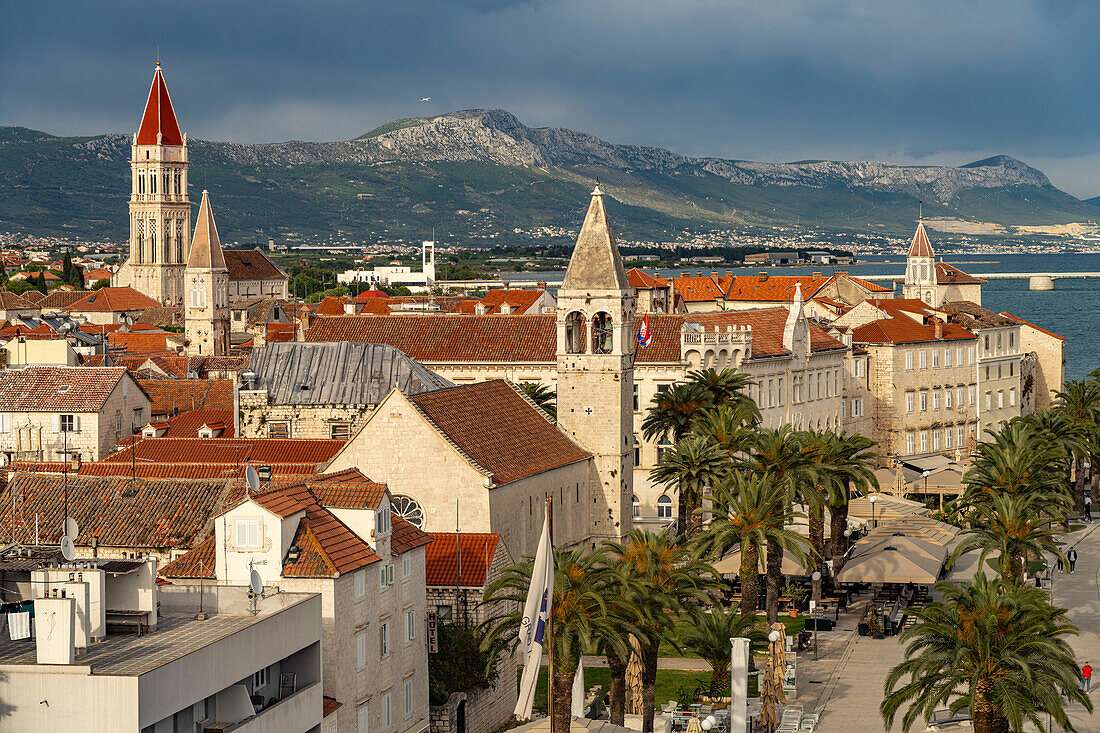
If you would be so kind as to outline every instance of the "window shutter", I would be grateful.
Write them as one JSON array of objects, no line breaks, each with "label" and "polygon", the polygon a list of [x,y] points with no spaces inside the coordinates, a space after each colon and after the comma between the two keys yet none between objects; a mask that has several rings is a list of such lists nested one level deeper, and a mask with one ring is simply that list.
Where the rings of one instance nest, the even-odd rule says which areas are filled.
[{"label": "window shutter", "polygon": [[73,432],[80,432],[80,415],[73,415]]},{"label": "window shutter", "polygon": [[60,414],[55,414],[53,417],[53,433],[59,433],[61,429],[61,419]]}]

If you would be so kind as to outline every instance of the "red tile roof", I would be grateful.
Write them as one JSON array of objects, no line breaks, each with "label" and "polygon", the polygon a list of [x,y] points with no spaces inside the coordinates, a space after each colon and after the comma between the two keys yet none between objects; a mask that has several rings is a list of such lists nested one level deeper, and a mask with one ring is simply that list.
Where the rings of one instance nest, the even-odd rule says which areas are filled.
[{"label": "red tile roof", "polygon": [[627,271],[627,279],[631,286],[637,289],[651,289],[668,287],[668,283],[666,279],[650,275],[637,268],[633,268]]},{"label": "red tile roof", "polygon": [[498,485],[588,458],[591,454],[578,447],[553,425],[514,388],[501,379],[424,392],[407,398],[440,432],[475,464],[492,476],[492,481]]},{"label": "red tile roof", "polygon": [[974,334],[955,324],[942,324],[942,339],[936,339],[933,325],[925,325],[918,323],[907,317],[902,316],[879,320],[853,328],[853,343],[909,343],[975,339]]},{"label": "red tile roof", "polygon": [[685,302],[705,302],[717,300],[723,298],[723,292],[719,285],[714,279],[704,276],[689,276],[672,278],[672,286],[677,295]]},{"label": "red tile roof", "polygon": [[0,373],[0,410],[10,412],[98,412],[102,407],[118,383],[126,374],[126,370],[120,367],[76,367],[31,366],[18,370],[5,370]]},{"label": "red tile roof", "polygon": [[229,411],[233,411],[232,380],[182,379],[156,380],[140,380],[139,382],[149,395],[152,402],[151,411],[152,415],[168,415],[189,410],[201,409]]},{"label": "red tile roof", "polygon": [[61,309],[70,312],[116,312],[139,311],[147,308],[160,306],[159,302],[129,287],[106,287],[88,294],[83,298]]},{"label": "red tile roof", "polygon": [[183,140],[166,85],[158,62],[153,78],[147,102],[136,139],[138,145],[160,145],[183,146]]},{"label": "red tile roof", "polygon": [[428,533],[424,532],[398,515],[394,514],[391,517],[391,550],[397,554],[403,554],[416,548],[430,544],[432,540]]},{"label": "red tile roof", "polygon": [[226,481],[139,480],[135,483],[128,477],[97,477],[50,474],[15,473],[0,491],[0,536],[11,537],[12,491],[21,491],[23,500],[23,521],[31,520],[17,531],[21,542],[33,542],[34,516],[38,516],[41,543],[59,543],[67,488],[69,511],[81,527],[77,545],[88,546],[96,536],[102,546],[137,548],[191,547],[198,541],[228,490]]},{"label": "red tile roof", "polygon": [[295,540],[301,551],[296,563],[284,562],[283,575],[289,577],[329,577],[350,572],[381,560],[368,544],[332,514],[315,503],[306,508],[306,518],[300,522]]},{"label": "red tile roof", "polygon": [[529,311],[544,294],[545,290],[519,289],[495,289],[490,291],[478,302],[483,309],[485,314],[494,314],[502,312],[502,307],[506,304],[510,307],[512,313],[517,315],[531,313],[536,315],[538,311]]},{"label": "red tile roof", "polygon": [[234,250],[230,249],[223,252],[230,280],[270,279],[283,279],[288,276],[259,249],[252,249]]},{"label": "red tile roof", "polygon": [[960,285],[973,284],[983,284],[987,282],[986,280],[974,277],[954,266],[944,262],[936,262],[935,267],[937,284],[941,285],[954,284]]},{"label": "red tile roof", "polygon": [[5,289],[0,289],[0,309],[7,310],[38,310],[38,306],[23,297]]},{"label": "red tile roof", "polygon": [[[260,506],[282,518],[304,511],[311,505],[315,503],[315,499],[304,485],[299,484],[248,495],[250,499]],[[242,497],[234,506],[244,501],[246,497]]]},{"label": "red tile roof", "polygon": [[215,537],[211,535],[183,555],[163,566],[159,571],[160,576],[170,578],[215,579],[216,552]]},{"label": "red tile roof", "polygon": [[199,438],[198,431],[203,427],[209,425],[220,425],[223,431],[216,437],[225,438],[234,438],[233,410],[189,410],[178,414],[163,421],[166,425],[167,431],[163,437],[170,438]]},{"label": "red tile roof", "polygon": [[127,352],[136,353],[167,352],[176,344],[168,342],[168,332],[125,332],[117,331],[109,334],[108,339],[110,348],[119,348]]},{"label": "red tile roof", "polygon": [[315,313],[318,315],[345,315],[344,306],[348,299],[343,297],[327,296],[319,303]]},{"label": "red tile roof", "polygon": [[323,703],[322,718],[326,717],[342,706],[342,703],[328,696],[323,696]]},{"label": "red tile roof", "polygon": [[[346,441],[325,439],[233,438],[143,438],[136,443],[136,457],[139,462],[227,464],[232,465],[247,462],[266,464],[289,463],[320,463],[330,460]],[[105,463],[129,463],[132,459],[131,453],[135,447],[129,446],[102,459]]]},{"label": "red tile roof", "polygon": [[918,226],[916,230],[906,257],[916,257],[929,258],[933,257],[933,251],[922,222],[918,222]]},{"label": "red tile roof", "polygon": [[1061,341],[1065,341],[1066,338],[1023,319],[1006,312],[1001,312],[1000,315],[1010,318],[1017,322],[1028,326],[1034,329]]},{"label": "red tile roof", "polygon": [[[387,489],[387,485],[365,480],[347,480],[341,477],[332,480],[326,475],[321,475],[307,482],[307,486],[322,506],[342,508],[377,508]],[[361,476],[357,470],[353,469],[357,476]]]},{"label": "red tile roof", "polygon": [[266,340],[271,343],[289,342],[294,341],[296,336],[297,324],[292,324],[268,323],[266,326]]},{"label": "red tile roof", "polygon": [[[451,587],[482,588],[487,584],[489,570],[501,535],[493,533],[462,533],[458,536],[454,533],[433,532],[429,534],[431,541],[426,550],[426,585],[430,587]],[[461,575],[459,575],[459,558],[461,562]],[[456,543],[460,551],[456,554]]]},{"label": "red tile roof", "polygon": [[[41,309],[46,310],[63,308],[79,301],[90,295],[85,291],[70,291],[55,289],[47,295],[42,298],[38,305]],[[27,297],[28,293],[23,296]]]},{"label": "red tile roof", "polygon": [[[316,476],[317,463],[274,463],[257,461],[237,463],[159,462],[147,462],[142,460],[137,462],[87,462],[82,464],[78,473],[82,476],[112,476],[163,479],[243,479],[246,466],[251,465],[255,468],[266,466],[271,467],[273,480],[298,483]],[[45,468],[33,468],[39,472],[45,472]],[[129,438],[119,444],[128,444]],[[61,468],[49,470],[60,472]]]}]

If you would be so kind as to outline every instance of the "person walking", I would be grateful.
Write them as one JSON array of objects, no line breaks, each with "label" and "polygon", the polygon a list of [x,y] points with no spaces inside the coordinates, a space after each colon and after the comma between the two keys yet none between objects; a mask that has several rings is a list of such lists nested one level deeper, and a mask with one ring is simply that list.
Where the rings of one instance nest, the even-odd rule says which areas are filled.
[{"label": "person walking", "polygon": [[1082,668],[1082,690],[1086,692],[1091,692],[1091,680],[1092,668],[1087,661]]},{"label": "person walking", "polygon": [[1075,566],[1078,556],[1078,554],[1075,547],[1071,547],[1066,556],[1069,566],[1069,573],[1071,574],[1075,571]]},{"label": "person walking", "polygon": [[1084,497],[1084,513],[1086,522],[1091,522],[1092,518],[1091,513],[1091,507],[1092,501],[1090,493],[1086,493]]},{"label": "person walking", "polygon": [[1065,568],[1062,556],[1058,555],[1056,558],[1056,571],[1060,573],[1064,573]]}]

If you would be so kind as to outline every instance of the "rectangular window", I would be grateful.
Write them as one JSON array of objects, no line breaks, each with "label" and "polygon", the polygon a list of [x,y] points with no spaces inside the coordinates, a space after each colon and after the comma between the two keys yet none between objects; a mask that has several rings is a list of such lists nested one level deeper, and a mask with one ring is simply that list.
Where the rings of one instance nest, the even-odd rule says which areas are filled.
[{"label": "rectangular window", "polygon": [[913,356],[913,351],[906,351],[905,356],[905,367],[907,371],[912,371],[914,367]]},{"label": "rectangular window", "polygon": [[402,579],[408,579],[411,575],[411,558],[408,554],[402,557]]},{"label": "rectangular window", "polygon": [[269,437],[274,438],[289,438],[289,428],[287,422],[268,422]]},{"label": "rectangular window", "polygon": [[927,452],[928,450],[928,435],[927,431],[922,431],[920,434],[920,449],[922,453]]},{"label": "rectangular window", "polygon": [[1010,377],[1014,376],[1014,368],[1015,362],[1010,362],[1009,365],[1009,375]]},{"label": "rectangular window", "polygon": [[779,405],[784,405],[784,381],[782,377],[777,379],[778,398],[776,403]]},{"label": "rectangular window", "polygon": [[360,569],[354,574],[354,595],[356,599],[360,599],[364,597],[366,593],[366,570]]},{"label": "rectangular window", "polygon": [[235,542],[236,546],[246,548],[259,548],[261,545],[260,530],[260,520],[252,519],[237,519],[235,522]]},{"label": "rectangular window", "polygon": [[906,409],[908,413],[914,412],[915,407],[915,394],[912,392],[906,392]]},{"label": "rectangular window", "polygon": [[76,419],[74,415],[68,414],[63,414],[59,416],[60,432],[75,432],[76,428]]},{"label": "rectangular window", "polygon": [[915,436],[911,433],[906,435],[906,453],[912,455],[915,451]]},{"label": "rectangular window", "polygon": [[945,409],[952,409],[952,392],[950,388],[944,391],[944,402]]},{"label": "rectangular window", "polygon": [[972,346],[968,348],[968,364],[972,366],[975,362],[975,347]]},{"label": "rectangular window", "polygon": [[382,726],[384,730],[388,730],[391,726],[391,694],[387,692],[382,695]]},{"label": "rectangular window", "polygon": [[412,642],[415,638],[415,611],[412,609],[407,609],[404,614],[405,636],[405,642]]},{"label": "rectangular window", "polygon": [[990,379],[990,368],[988,365],[984,367],[984,381],[989,381]]},{"label": "rectangular window", "polygon": [[953,447],[952,432],[949,426],[944,432],[945,444],[946,449],[950,449]]},{"label": "rectangular window", "polygon": [[920,393],[920,410],[923,412],[928,410],[928,392],[922,390]]},{"label": "rectangular window", "polygon": [[932,351],[932,368],[939,368],[940,364],[940,352],[938,349]]},{"label": "rectangular window", "polygon": [[998,379],[1001,379],[1003,376],[1003,365],[999,364],[997,368]]},{"label": "rectangular window", "polygon": [[946,348],[948,349],[944,349],[944,367],[948,368],[952,366],[952,352],[950,348]]},{"label": "rectangular window", "polygon": [[941,439],[939,430],[934,430],[932,433],[933,450],[937,451],[940,450],[940,441]]},{"label": "rectangular window", "polygon": [[269,683],[269,668],[266,667],[259,670],[253,674],[253,691],[266,688]]},{"label": "rectangular window", "polygon": [[959,386],[956,390],[956,405],[957,409],[962,409],[964,404],[963,393],[963,388]]},{"label": "rectangular window", "polygon": [[367,632],[363,630],[356,633],[356,656],[357,669],[361,669],[365,667],[367,663]]},{"label": "rectangular window", "polygon": [[968,401],[969,405],[974,406],[976,401],[976,387],[971,385],[968,389]]},{"label": "rectangular window", "polygon": [[985,391],[985,409],[988,410],[992,409],[992,391]]},{"label": "rectangular window", "polygon": [[774,406],[774,379],[768,379],[767,386],[767,406],[770,407]]},{"label": "rectangular window", "polygon": [[380,656],[383,658],[388,657],[390,650],[389,621],[381,622],[379,635],[380,651]]},{"label": "rectangular window", "polygon": [[990,338],[987,333],[984,337],[984,351],[986,355],[990,354]]},{"label": "rectangular window", "polygon": [[357,717],[357,733],[369,733],[368,728],[368,706],[366,703],[359,705],[356,711]]},{"label": "rectangular window", "polygon": [[1016,402],[1016,388],[1010,388],[1009,393],[1009,406],[1015,406]]},{"label": "rectangular window", "polygon": [[330,434],[332,439],[344,440],[348,440],[350,436],[350,425],[339,423],[330,425]]},{"label": "rectangular window", "polygon": [[378,509],[376,513],[376,531],[379,535],[389,533],[392,527],[390,512],[390,506],[387,504]]},{"label": "rectangular window", "polygon": [[933,410],[937,410],[941,409],[941,393],[937,390],[932,392],[933,402]]},{"label": "rectangular window", "polygon": [[860,398],[853,398],[851,401],[851,416],[854,418],[863,416],[862,399]]},{"label": "rectangular window", "polygon": [[958,447],[961,448],[964,446],[964,426],[958,426],[956,432],[956,442]]},{"label": "rectangular window", "polygon": [[963,366],[963,350],[961,346],[956,349],[956,359],[955,361],[957,366]]},{"label": "rectangular window", "polygon": [[409,677],[404,681],[405,717],[412,716],[414,705],[414,689],[413,678]]},{"label": "rectangular window", "polygon": [[1002,352],[1003,348],[1003,334],[999,333],[997,335],[997,349],[998,353]]},{"label": "rectangular window", "polygon": [[1004,390],[997,390],[997,408],[1004,408]]},{"label": "rectangular window", "polygon": [[1012,350],[1015,348],[1014,337],[1014,333],[1009,331],[1008,340],[1009,349]]},{"label": "rectangular window", "polygon": [[633,411],[638,412],[639,410],[639,386],[636,382],[633,386]]},{"label": "rectangular window", "polygon": [[920,350],[919,355],[919,364],[921,370],[927,369],[927,350]]}]

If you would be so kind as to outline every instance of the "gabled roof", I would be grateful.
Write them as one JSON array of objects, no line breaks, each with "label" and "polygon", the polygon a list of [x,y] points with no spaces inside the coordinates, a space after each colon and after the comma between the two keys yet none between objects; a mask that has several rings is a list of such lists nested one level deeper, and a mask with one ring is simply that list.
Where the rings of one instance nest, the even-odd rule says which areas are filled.
[{"label": "gabled roof", "polygon": [[907,257],[911,258],[915,257],[928,258],[932,258],[934,254],[922,221],[918,221],[918,225],[914,235],[908,252]]},{"label": "gabled roof", "polygon": [[[128,477],[135,476],[140,479],[175,479],[190,480],[213,479],[244,479],[246,466],[251,465],[257,469],[265,466],[271,468],[273,481],[298,483],[316,476],[317,463],[276,463],[257,461],[237,463],[175,462],[148,462],[141,460],[137,462],[83,462],[78,473],[83,476],[109,476]],[[130,444],[133,440],[127,437],[120,445]],[[33,467],[34,471],[45,472],[47,468]],[[56,471],[61,472],[65,464],[59,463]]]},{"label": "gabled roof", "polygon": [[118,383],[126,374],[126,370],[120,367],[29,366],[18,370],[5,370],[0,373],[0,411],[13,412],[99,412]]},{"label": "gabled roof", "polygon": [[1067,339],[1053,332],[1038,326],[1030,322],[1006,312],[1002,312],[999,314],[1017,322],[1061,341],[1065,341]]},{"label": "gabled roof", "polygon": [[267,390],[269,402],[273,404],[350,405],[376,405],[396,386],[408,395],[452,385],[451,383],[412,359],[395,347],[380,343],[323,343],[287,342],[270,344],[253,350],[248,367],[256,375],[256,388]]},{"label": "gabled roof", "polygon": [[506,382],[498,379],[432,391],[406,397],[420,413],[450,442],[476,466],[489,475],[495,484],[501,484],[589,458],[591,454],[574,444],[518,391]]},{"label": "gabled roof", "polygon": [[151,353],[162,353],[170,350],[176,344],[168,342],[169,333],[157,331],[149,332],[115,331],[108,334],[108,342],[111,349],[121,349],[132,354]]},{"label": "gabled roof", "polygon": [[954,301],[945,303],[940,308],[951,315],[953,321],[970,330],[985,327],[997,327],[1017,325],[1016,319],[1002,315],[969,301]]},{"label": "gabled roof", "polygon": [[630,287],[613,232],[606,213],[601,189],[598,183],[592,193],[592,199],[563,279],[561,290],[569,291],[602,290],[628,290]]},{"label": "gabled roof", "polygon": [[954,284],[958,285],[979,284],[983,284],[987,282],[986,280],[972,276],[956,267],[944,262],[935,262],[936,281],[938,285],[943,285]]},{"label": "gabled roof", "polygon": [[216,549],[214,536],[210,535],[191,550],[160,568],[159,573],[162,577],[174,578],[215,579]]},{"label": "gabled roof", "polygon": [[545,290],[529,289],[495,289],[490,291],[478,302],[486,314],[501,313],[503,305],[507,304],[511,309],[513,314],[526,314],[544,294]]},{"label": "gabled roof", "polygon": [[136,145],[160,145],[183,146],[183,139],[158,61],[153,77],[147,102],[136,138]]},{"label": "gabled roof", "polygon": [[317,464],[330,460],[346,441],[323,439],[238,438],[142,438],[132,445],[115,452],[100,461],[104,463],[128,464],[134,459],[133,450],[139,462],[220,464],[234,466],[248,462],[267,464]]},{"label": "gabled roof", "polygon": [[7,310],[38,310],[39,306],[8,290],[4,289],[0,289],[0,309]]},{"label": "gabled roof", "polygon": [[[300,484],[252,494],[247,497],[260,506],[281,518],[286,518],[296,513],[304,511],[315,502],[314,498],[304,485]],[[246,497],[242,496],[235,506],[245,501]]]},{"label": "gabled roof", "polygon": [[[134,482],[128,477],[98,477],[52,474],[47,475],[16,472],[0,491],[0,535],[11,538],[12,492],[21,492],[23,500],[23,519],[39,517],[40,542],[50,544],[59,543],[67,490],[70,516],[76,519],[80,528],[79,545],[88,546],[96,536],[102,546],[140,548],[193,547],[229,491],[226,480],[194,481],[151,479]],[[33,541],[34,526],[25,526],[18,530],[22,542]]]},{"label": "gabled roof", "polygon": [[217,437],[226,438],[234,437],[233,415],[232,410],[208,410],[200,409],[182,412],[163,421],[167,430],[166,434],[161,437],[174,438],[199,438],[198,432],[203,426],[218,424],[224,425],[223,432]]},{"label": "gabled roof", "polygon": [[704,276],[688,276],[672,278],[672,286],[678,296],[685,302],[708,302],[718,300],[724,296],[722,290],[714,279]]},{"label": "gabled roof", "polygon": [[397,554],[403,554],[416,548],[429,544],[433,541],[430,536],[400,516],[393,513],[391,520],[391,537],[390,542],[392,551]]},{"label": "gabled roof", "polygon": [[233,410],[232,381],[227,379],[217,380],[209,379],[166,379],[164,380],[140,380],[139,382],[149,395],[152,401],[151,411],[153,415],[166,415],[189,410]]},{"label": "gabled roof", "polygon": [[186,267],[190,269],[212,269],[217,270],[226,269],[226,262],[223,253],[207,190],[203,190],[202,197],[196,221],[196,226]]},{"label": "gabled roof", "polygon": [[315,503],[306,508],[305,520],[300,521],[294,543],[301,549],[297,562],[284,561],[283,575],[289,577],[329,577],[350,572],[381,560],[366,541],[359,537],[331,513]]},{"label": "gabled roof", "polygon": [[[431,541],[426,550],[426,586],[449,587],[483,588],[488,583],[488,573],[501,536],[495,533],[460,533],[430,532]],[[458,571],[461,564],[461,575]]]},{"label": "gabled roof", "polygon": [[284,279],[288,276],[259,249],[230,249],[223,252],[224,257],[230,280],[273,279]]},{"label": "gabled roof", "polygon": [[[53,309],[60,309],[77,302],[85,298],[90,294],[86,291],[64,290],[59,290],[55,289],[48,294],[43,296],[37,304],[38,307],[44,310]],[[26,298],[31,294],[39,291],[29,291],[22,297]]]},{"label": "gabled roof", "polygon": [[63,307],[62,310],[72,312],[121,312],[143,310],[152,307],[159,307],[161,303],[129,287],[106,287],[88,294],[83,298]]},{"label": "gabled roof", "polygon": [[668,287],[668,282],[666,279],[650,275],[638,268],[633,268],[627,271],[627,278],[631,286],[637,289],[651,289],[664,288]]},{"label": "gabled roof", "polygon": [[347,297],[327,296],[319,303],[315,313],[318,315],[342,315],[345,313],[344,308],[345,303],[350,301]]},{"label": "gabled roof", "polygon": [[[366,480],[329,480],[331,475],[321,475],[307,482],[308,488],[323,507],[363,509],[377,509],[387,489],[387,485]],[[352,469],[357,475],[359,471]]]},{"label": "gabled roof", "polygon": [[974,334],[955,324],[947,323],[942,325],[942,337],[938,340],[935,335],[935,326],[918,323],[907,317],[894,317],[875,321],[854,328],[852,333],[853,343],[909,343],[975,339]]}]

